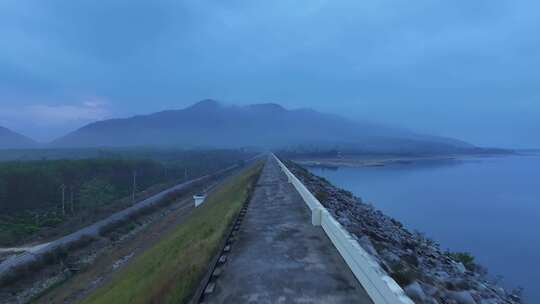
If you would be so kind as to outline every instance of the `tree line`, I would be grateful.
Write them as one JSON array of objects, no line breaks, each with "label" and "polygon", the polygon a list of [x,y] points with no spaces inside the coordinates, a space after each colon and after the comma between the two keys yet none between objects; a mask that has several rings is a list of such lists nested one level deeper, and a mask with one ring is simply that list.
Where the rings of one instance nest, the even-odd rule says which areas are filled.
[{"label": "tree line", "polygon": [[135,174],[135,187],[143,189],[177,176],[170,176],[179,173],[172,170],[167,171],[166,165],[150,160],[91,159],[83,160],[66,160],[15,162],[0,163],[0,213],[10,213],[20,211],[46,209],[54,208],[63,214],[76,212],[78,210],[108,203],[117,198],[129,195],[133,190]]},{"label": "tree line", "polygon": [[208,150],[188,151],[169,149],[127,149],[100,151],[100,157],[81,159],[79,152],[73,154],[63,151],[65,157],[74,157],[70,159],[52,160],[14,161],[0,162],[0,246],[12,246],[29,241],[33,238],[53,237],[65,234],[77,228],[90,223],[129,205],[135,199],[135,194],[144,190],[157,191],[164,186],[208,174],[251,157],[253,153],[236,150]]}]

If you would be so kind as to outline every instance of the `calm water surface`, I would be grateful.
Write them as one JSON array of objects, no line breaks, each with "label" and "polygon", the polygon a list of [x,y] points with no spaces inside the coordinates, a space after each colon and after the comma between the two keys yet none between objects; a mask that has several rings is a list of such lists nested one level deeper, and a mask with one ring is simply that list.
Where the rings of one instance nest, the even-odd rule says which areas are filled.
[{"label": "calm water surface", "polygon": [[315,174],[325,177],[336,185],[351,191],[387,214],[401,221],[411,230],[419,230],[440,243],[442,248],[457,251],[471,252],[479,262],[488,268],[491,275],[503,275],[505,285],[513,287],[520,286],[525,289],[526,303],[540,303],[540,206],[540,156],[509,156],[492,158],[470,159],[462,161],[426,161],[413,164],[394,165],[379,167],[341,168],[334,170],[315,168],[308,168]]}]

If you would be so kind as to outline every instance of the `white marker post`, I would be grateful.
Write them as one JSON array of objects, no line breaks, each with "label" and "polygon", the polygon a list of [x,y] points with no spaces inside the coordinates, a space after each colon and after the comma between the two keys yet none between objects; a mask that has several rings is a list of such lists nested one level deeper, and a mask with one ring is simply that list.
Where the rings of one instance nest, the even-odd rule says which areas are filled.
[{"label": "white marker post", "polygon": [[195,205],[195,207],[198,207],[199,206],[205,201],[206,197],[205,195],[194,195],[193,197]]}]

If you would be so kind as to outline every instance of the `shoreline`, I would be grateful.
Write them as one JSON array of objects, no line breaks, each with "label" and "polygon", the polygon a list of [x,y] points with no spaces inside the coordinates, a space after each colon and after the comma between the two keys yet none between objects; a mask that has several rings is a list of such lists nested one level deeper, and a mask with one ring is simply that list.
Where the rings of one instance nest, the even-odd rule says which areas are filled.
[{"label": "shoreline", "polygon": [[330,157],[326,158],[322,157],[305,157],[290,159],[303,166],[336,169],[342,167],[351,167],[355,168],[362,167],[381,167],[393,165],[411,165],[423,162],[457,162],[469,160],[491,158],[515,156],[538,156],[539,154],[510,153],[512,154],[454,154],[442,155],[420,156],[380,155],[347,155],[340,157]]},{"label": "shoreline", "polygon": [[437,242],[426,237],[421,233],[412,232],[405,227],[398,220],[386,215],[347,191],[333,185],[325,179],[311,173],[297,164],[287,160],[287,165],[293,172],[346,229],[356,238],[362,247],[374,257],[385,271],[395,279],[404,289],[407,294],[417,303],[497,303],[522,303],[520,291],[506,289],[491,280],[485,268],[475,262],[473,257],[467,253],[444,251]]}]

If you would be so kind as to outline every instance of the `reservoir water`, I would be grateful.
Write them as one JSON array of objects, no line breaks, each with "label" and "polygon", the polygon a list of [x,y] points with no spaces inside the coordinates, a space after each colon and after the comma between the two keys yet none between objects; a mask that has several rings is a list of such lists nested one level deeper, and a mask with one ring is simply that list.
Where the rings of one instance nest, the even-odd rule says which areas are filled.
[{"label": "reservoir water", "polygon": [[524,287],[525,303],[540,303],[540,268],[538,264],[540,260],[540,156],[507,156],[497,157],[441,161],[422,161],[411,164],[395,164],[379,167],[341,167],[337,169],[326,169],[315,167],[307,168],[313,173],[326,178],[335,185],[348,190],[387,214],[399,220],[410,230],[421,231],[441,244],[441,248],[472,253],[480,264],[486,266],[492,276],[502,276],[502,284],[511,288]]}]

